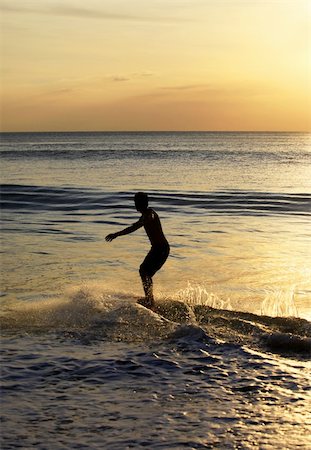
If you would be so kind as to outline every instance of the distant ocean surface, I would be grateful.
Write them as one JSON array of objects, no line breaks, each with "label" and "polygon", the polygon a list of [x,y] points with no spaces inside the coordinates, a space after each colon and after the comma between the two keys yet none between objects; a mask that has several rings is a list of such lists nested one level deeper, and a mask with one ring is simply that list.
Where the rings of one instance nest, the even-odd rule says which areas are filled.
[{"label": "distant ocean surface", "polygon": [[[3,405],[2,410],[2,448],[75,448],[140,449],[227,448],[257,449],[311,448],[309,405],[310,399],[311,285],[311,135],[306,133],[214,133],[210,132],[140,133],[1,133],[1,296]],[[149,248],[149,242],[142,229],[108,243],[104,239],[107,234],[121,230],[139,219],[133,200],[136,191],[147,191],[151,205],[158,213],[171,248],[171,254],[166,264],[154,278],[155,296],[161,308],[160,315],[137,305],[136,300],[143,295],[138,268]]]}]

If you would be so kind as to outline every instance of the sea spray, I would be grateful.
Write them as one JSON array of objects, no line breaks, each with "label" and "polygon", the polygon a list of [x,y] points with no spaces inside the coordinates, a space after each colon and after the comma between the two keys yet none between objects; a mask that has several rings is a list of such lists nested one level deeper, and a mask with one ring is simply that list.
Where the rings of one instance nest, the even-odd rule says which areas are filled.
[{"label": "sea spray", "polygon": [[[2,332],[35,333],[54,333],[77,337],[85,342],[91,342],[96,340],[130,342],[153,342],[165,340],[174,333],[177,337],[183,335],[188,326],[185,336],[191,337],[202,333],[210,338],[238,345],[246,345],[254,349],[268,349],[282,354],[297,355],[310,352],[311,324],[307,320],[296,318],[266,316],[212,307],[206,304],[189,302],[189,297],[185,296],[185,301],[165,298],[158,298],[153,312],[137,303],[140,297],[116,291],[106,290],[102,287],[84,284],[83,286],[70,289],[61,297],[40,301],[19,303],[3,310],[1,316]],[[186,292],[193,294],[194,290],[189,288]]]},{"label": "sea spray", "polygon": [[192,283],[188,281],[187,287],[178,291],[175,295],[176,298],[190,305],[200,305],[209,306],[218,309],[224,309],[231,310],[233,309],[231,305],[230,298],[225,299],[221,299],[218,295],[214,293],[209,291],[204,285],[197,284],[193,285]]},{"label": "sea spray", "polygon": [[295,302],[295,292],[296,286],[292,286],[292,287],[286,290],[282,289],[277,289],[273,290],[269,289],[266,289],[266,295],[261,305],[261,314],[265,315],[269,315],[273,317],[298,317],[298,311]]}]

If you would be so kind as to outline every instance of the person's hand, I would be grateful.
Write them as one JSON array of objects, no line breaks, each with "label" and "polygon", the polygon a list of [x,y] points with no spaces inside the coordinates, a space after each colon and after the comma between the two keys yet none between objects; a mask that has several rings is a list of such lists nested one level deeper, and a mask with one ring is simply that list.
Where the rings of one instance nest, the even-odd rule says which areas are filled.
[{"label": "person's hand", "polygon": [[110,233],[112,234],[108,234],[105,239],[107,242],[111,242],[113,240],[117,237],[117,234],[115,233]]}]

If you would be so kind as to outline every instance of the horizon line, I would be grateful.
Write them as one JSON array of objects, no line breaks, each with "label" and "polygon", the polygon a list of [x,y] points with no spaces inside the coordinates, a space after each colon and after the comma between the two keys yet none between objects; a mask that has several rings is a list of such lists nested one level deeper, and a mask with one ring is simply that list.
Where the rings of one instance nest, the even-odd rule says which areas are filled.
[{"label": "horizon line", "polygon": [[94,133],[156,133],[311,133],[311,130],[47,130],[43,131],[37,130],[16,130],[18,131],[10,130],[4,131],[0,129],[0,134],[19,133],[23,134],[30,133]]}]

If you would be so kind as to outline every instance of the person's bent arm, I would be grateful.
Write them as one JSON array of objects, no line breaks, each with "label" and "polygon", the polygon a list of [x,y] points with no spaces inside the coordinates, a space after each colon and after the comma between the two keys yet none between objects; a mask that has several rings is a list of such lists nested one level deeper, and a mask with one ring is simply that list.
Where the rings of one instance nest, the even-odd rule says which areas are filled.
[{"label": "person's bent arm", "polygon": [[131,233],[135,231],[143,226],[143,224],[141,220],[139,220],[139,221],[132,225],[116,233],[112,233],[107,235],[105,239],[108,242],[110,242],[116,238],[120,236],[126,235]]}]

